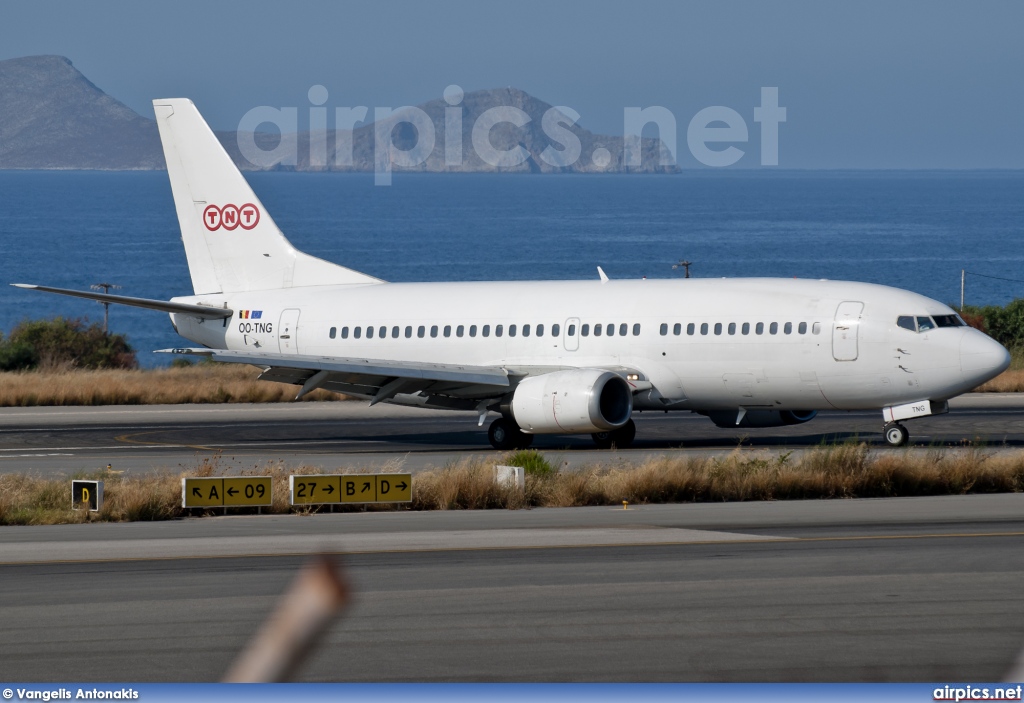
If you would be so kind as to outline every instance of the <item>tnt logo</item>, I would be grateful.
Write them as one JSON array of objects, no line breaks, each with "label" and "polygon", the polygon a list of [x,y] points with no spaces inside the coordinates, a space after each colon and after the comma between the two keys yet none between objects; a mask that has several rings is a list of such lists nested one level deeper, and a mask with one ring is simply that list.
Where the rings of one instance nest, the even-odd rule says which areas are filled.
[{"label": "tnt logo", "polygon": [[208,231],[215,231],[221,229],[232,231],[239,227],[245,230],[251,230],[256,227],[260,219],[259,209],[254,204],[245,204],[241,206],[227,204],[222,206],[208,205],[203,212],[203,222]]}]

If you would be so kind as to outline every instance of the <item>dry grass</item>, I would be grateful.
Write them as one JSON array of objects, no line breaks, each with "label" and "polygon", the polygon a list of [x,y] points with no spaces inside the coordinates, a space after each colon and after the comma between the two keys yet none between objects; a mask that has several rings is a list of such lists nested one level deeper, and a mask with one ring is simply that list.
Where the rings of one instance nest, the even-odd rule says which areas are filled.
[{"label": "dry grass", "polygon": [[1024,369],[1015,369],[1011,368],[990,381],[976,388],[974,392],[1024,392]]},{"label": "dry grass", "polygon": [[[191,367],[144,370],[107,370],[93,371],[79,370],[44,372],[37,371],[0,373],[0,407],[25,406],[78,406],[201,403],[266,403],[291,401],[297,393],[297,386],[255,380],[261,370],[247,365],[199,364]],[[345,396],[318,389],[303,398],[310,401],[342,400]]]},{"label": "dry grass", "polygon": [[[339,510],[395,510],[519,509],[533,507],[559,507],[656,503],[911,496],[1024,491],[1024,452],[989,454],[974,448],[925,452],[887,452],[873,455],[864,445],[842,445],[811,450],[794,459],[789,453],[770,457],[738,451],[723,457],[666,457],[631,466],[593,466],[578,471],[527,475],[525,492],[496,485],[493,481],[493,465],[508,459],[498,455],[493,462],[466,461],[416,475],[413,482],[413,503],[405,506],[338,506]],[[181,508],[181,477],[222,475],[215,458],[181,473],[130,475],[95,474],[87,477],[104,479],[104,507],[98,514],[70,510],[70,481],[0,474],[0,525],[52,524],[97,521],[167,520],[194,514]],[[274,503],[267,513],[314,513],[324,508],[292,509],[288,504],[288,474],[322,474],[319,468],[301,467],[291,469],[280,463],[271,463],[242,474],[272,476]],[[204,514],[220,514],[220,508]]]},{"label": "dry grass", "polygon": [[975,389],[975,392],[1024,392],[1024,349],[1011,349],[1011,363],[1009,368],[997,377]]}]

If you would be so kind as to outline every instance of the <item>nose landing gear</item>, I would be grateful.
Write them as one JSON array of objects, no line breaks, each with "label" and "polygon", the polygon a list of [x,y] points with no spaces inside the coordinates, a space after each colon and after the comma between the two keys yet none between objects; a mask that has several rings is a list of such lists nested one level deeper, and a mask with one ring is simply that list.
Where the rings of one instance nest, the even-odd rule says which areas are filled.
[{"label": "nose landing gear", "polygon": [[905,446],[909,439],[909,432],[904,426],[897,422],[889,422],[884,425],[883,432],[886,441],[890,446],[895,447]]}]

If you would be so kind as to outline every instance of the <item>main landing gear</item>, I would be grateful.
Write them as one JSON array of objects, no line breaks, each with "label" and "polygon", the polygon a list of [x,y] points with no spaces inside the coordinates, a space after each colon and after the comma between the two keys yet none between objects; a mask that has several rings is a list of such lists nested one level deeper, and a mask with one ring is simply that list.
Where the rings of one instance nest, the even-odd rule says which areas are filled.
[{"label": "main landing gear", "polygon": [[502,450],[524,449],[529,447],[533,440],[533,434],[524,433],[514,422],[504,418],[498,418],[491,423],[488,432],[488,438],[491,444],[495,449]]},{"label": "main landing gear", "polygon": [[609,449],[613,446],[620,449],[630,448],[634,440],[636,432],[636,427],[633,420],[629,419],[626,424],[616,430],[594,433],[591,436],[596,446],[600,449]]},{"label": "main landing gear", "polygon": [[889,422],[884,425],[883,432],[886,441],[890,446],[895,447],[905,446],[909,439],[909,432],[904,426],[897,422]]}]

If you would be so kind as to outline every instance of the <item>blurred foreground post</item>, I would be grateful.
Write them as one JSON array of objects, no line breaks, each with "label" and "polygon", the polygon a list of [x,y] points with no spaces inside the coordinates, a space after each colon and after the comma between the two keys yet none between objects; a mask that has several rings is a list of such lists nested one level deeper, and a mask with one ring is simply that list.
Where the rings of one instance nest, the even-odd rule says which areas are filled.
[{"label": "blurred foreground post", "polygon": [[281,598],[275,610],[231,666],[223,681],[233,683],[263,683],[288,681],[328,627],[350,599],[350,591],[340,572],[334,559],[326,555],[322,555],[302,569],[289,589]]}]

